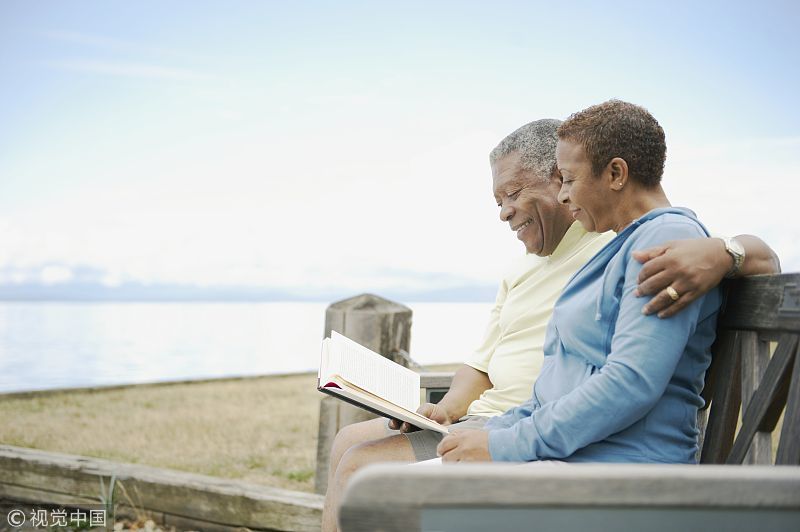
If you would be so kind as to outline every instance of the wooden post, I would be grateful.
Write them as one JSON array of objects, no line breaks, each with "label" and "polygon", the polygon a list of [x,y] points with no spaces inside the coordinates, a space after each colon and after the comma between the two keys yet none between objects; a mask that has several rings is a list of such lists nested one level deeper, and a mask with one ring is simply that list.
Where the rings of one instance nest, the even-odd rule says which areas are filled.
[{"label": "wooden post", "polygon": [[[407,354],[409,350],[412,312],[408,307],[371,294],[363,294],[330,305],[326,310],[325,337],[336,331],[352,339],[374,351],[406,367],[411,364]],[[321,401],[319,424],[315,487],[316,493],[326,493],[331,446],[338,431],[346,425],[371,419],[376,416],[362,409],[350,405],[334,397],[326,397]]]}]

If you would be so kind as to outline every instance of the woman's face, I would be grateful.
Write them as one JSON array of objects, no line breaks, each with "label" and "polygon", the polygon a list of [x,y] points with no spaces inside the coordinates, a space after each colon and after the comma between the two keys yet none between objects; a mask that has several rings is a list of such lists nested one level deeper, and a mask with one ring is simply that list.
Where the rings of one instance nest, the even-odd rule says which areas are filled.
[{"label": "woman's face", "polygon": [[558,197],[559,201],[567,206],[573,218],[579,221],[587,231],[600,232],[608,231],[614,227],[613,220],[614,199],[605,185],[604,175],[597,177],[592,174],[591,163],[582,145],[571,141],[559,140],[556,149],[557,166],[561,174],[562,182]]}]

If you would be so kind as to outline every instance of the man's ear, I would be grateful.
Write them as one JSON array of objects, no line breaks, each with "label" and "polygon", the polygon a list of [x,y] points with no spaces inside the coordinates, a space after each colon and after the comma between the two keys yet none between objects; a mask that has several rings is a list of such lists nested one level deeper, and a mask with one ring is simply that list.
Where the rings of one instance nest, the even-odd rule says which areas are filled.
[{"label": "man's ear", "polygon": [[610,182],[611,189],[617,191],[621,191],[627,184],[629,177],[627,162],[624,159],[616,157],[610,161],[606,167],[606,172]]}]

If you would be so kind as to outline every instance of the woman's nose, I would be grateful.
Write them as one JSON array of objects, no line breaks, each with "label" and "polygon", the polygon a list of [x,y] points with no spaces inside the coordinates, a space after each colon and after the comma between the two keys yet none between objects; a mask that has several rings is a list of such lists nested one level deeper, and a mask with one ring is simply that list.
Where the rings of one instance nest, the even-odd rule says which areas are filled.
[{"label": "woman's nose", "polygon": [[559,203],[565,204],[569,202],[569,195],[563,183],[562,185],[557,196]]}]

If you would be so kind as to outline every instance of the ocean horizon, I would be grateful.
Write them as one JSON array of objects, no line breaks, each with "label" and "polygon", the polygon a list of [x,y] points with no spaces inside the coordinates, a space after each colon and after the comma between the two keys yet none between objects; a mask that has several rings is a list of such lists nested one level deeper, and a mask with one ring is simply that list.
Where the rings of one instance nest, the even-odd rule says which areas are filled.
[{"label": "ocean horizon", "polygon": [[[14,302],[0,302],[0,393],[248,376],[284,374],[317,371],[320,343],[324,331],[325,311],[330,303],[314,302],[88,302],[81,301]],[[463,362],[479,344],[492,303],[443,303],[417,302],[405,304],[413,310],[410,355],[420,365]]]}]

